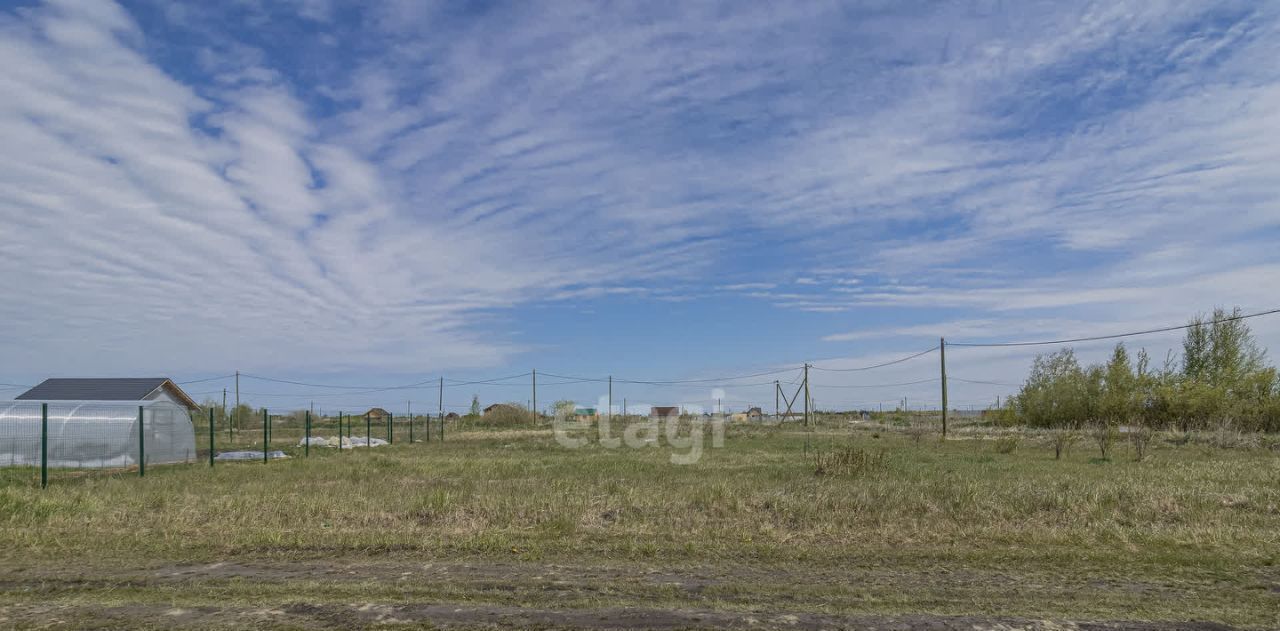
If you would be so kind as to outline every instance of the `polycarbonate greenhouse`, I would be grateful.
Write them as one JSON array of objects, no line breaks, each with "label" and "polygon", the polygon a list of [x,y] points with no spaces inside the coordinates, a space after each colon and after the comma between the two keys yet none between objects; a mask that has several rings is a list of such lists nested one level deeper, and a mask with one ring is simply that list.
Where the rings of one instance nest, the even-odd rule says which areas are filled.
[{"label": "polycarbonate greenhouse", "polygon": [[[133,466],[139,464],[141,452],[147,465],[194,462],[196,455],[193,425],[186,408],[168,401],[47,401],[47,463],[50,468],[105,468]],[[41,466],[42,418],[42,401],[0,401],[0,466]]]}]

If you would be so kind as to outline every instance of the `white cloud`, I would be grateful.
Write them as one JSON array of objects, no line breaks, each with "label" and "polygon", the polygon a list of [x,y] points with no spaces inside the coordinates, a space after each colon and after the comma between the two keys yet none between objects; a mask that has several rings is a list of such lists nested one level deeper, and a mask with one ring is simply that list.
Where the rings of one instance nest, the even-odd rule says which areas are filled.
[{"label": "white cloud", "polygon": [[[283,16],[253,10],[252,38],[218,27],[218,5],[167,7],[174,28],[194,39],[189,68],[156,50],[184,51],[179,42],[155,42],[112,2],[63,2],[0,14],[0,216],[4,225],[0,277],[19,299],[2,307],[16,355],[33,370],[127,371],[150,366],[161,349],[175,372],[231,365],[343,365],[407,370],[501,364],[525,346],[504,334],[489,314],[535,300],[632,296],[671,302],[728,290],[815,314],[890,308],[977,334],[980,322],[1008,332],[1017,320],[1105,323],[1179,320],[1215,304],[1267,307],[1277,267],[1280,100],[1280,40],[1272,7],[1187,34],[1206,8],[1186,4],[1006,5],[993,15],[971,7],[895,8],[850,21],[823,5],[756,5],[722,13],[697,4],[643,5],[644,15],[517,4],[465,23],[428,3],[378,4],[369,20],[328,34],[385,44],[353,57],[301,40],[305,65],[255,46]],[[833,330],[829,340],[866,341],[869,335],[914,335],[922,324],[865,331]],[[288,8],[313,22],[333,19],[330,3],[307,0]],[[785,293],[772,282],[730,283],[713,278],[796,278]],[[746,261],[767,271],[723,269]],[[92,338],[107,354],[83,347]]]}]

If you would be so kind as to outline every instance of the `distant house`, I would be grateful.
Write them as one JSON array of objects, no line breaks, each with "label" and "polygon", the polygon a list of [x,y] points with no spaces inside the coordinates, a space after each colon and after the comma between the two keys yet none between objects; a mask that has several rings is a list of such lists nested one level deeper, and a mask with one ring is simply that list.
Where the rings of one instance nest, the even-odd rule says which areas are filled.
[{"label": "distant house", "polygon": [[651,406],[650,419],[663,419],[678,418],[680,415],[680,411],[679,407],[673,406]]},{"label": "distant house", "polygon": [[762,420],[763,416],[762,411],[760,407],[751,407],[745,412],[746,420],[753,421],[757,421]]},{"label": "distant house", "polygon": [[168,378],[52,378],[46,380],[17,397],[18,400],[57,401],[168,401],[185,407],[189,410],[198,409],[198,404],[178,386]]},{"label": "distant house", "polygon": [[371,421],[385,421],[391,414],[384,409],[379,407],[374,407],[367,411],[366,413]]},{"label": "distant house", "polygon": [[449,412],[443,417],[447,420],[455,420],[461,417],[455,412]]},{"label": "distant house", "polygon": [[483,410],[483,416],[488,416],[494,413],[513,412],[517,412],[518,408],[514,405],[506,403],[498,403],[485,407]]},{"label": "distant house", "polygon": [[593,408],[575,408],[574,415],[575,420],[582,421],[593,421],[598,419],[599,415],[597,409]]}]

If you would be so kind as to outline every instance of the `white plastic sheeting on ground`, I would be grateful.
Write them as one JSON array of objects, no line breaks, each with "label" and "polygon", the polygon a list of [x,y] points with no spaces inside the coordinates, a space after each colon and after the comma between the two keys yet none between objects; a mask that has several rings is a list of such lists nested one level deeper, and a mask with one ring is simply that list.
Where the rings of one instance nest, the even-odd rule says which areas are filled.
[{"label": "white plastic sheeting on ground", "polygon": [[[310,439],[311,446],[336,447],[340,445],[342,449],[349,449],[357,447],[374,447],[387,445],[389,443],[383,439],[373,438],[368,438],[360,436],[342,437],[333,437],[329,438],[312,436]],[[299,441],[298,446],[303,447],[308,443],[305,437]]]},{"label": "white plastic sheeting on ground", "polygon": [[366,447],[371,447],[384,446],[388,444],[386,440],[375,438],[368,438],[357,436],[353,436],[348,438],[344,439],[343,448]]},{"label": "white plastic sheeting on ground", "polygon": [[[233,451],[229,452],[220,452],[215,458],[215,460],[225,460],[229,461],[244,460],[261,460],[263,457],[263,451]],[[289,457],[282,451],[276,450],[267,453],[268,459],[281,459]]]},{"label": "white plastic sheeting on ground", "polygon": [[[194,461],[196,457],[193,425],[186,409],[169,401],[46,401],[0,401],[0,466],[40,466],[42,404],[47,403],[47,446],[48,466],[58,468],[97,468],[134,466],[138,463],[140,444],[148,464],[163,464]],[[143,427],[139,428],[139,408]]]}]

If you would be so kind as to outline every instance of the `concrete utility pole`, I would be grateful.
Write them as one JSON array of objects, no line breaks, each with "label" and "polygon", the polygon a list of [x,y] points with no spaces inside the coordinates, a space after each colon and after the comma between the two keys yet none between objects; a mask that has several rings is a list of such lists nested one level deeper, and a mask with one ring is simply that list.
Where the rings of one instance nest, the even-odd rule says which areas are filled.
[{"label": "concrete utility pole", "polygon": [[612,413],[612,377],[610,374],[609,378],[608,393],[608,408],[606,416],[607,420],[611,421]]},{"label": "concrete utility pole", "polygon": [[780,384],[778,380],[775,380],[775,418],[779,417],[780,409],[780,404],[779,400],[780,392]]},{"label": "concrete utility pole", "polygon": [[945,338],[940,338],[940,348],[941,380],[942,414],[942,436],[945,440],[947,433],[947,428],[948,400],[946,370],[945,351]]},{"label": "concrete utility pole", "polygon": [[536,394],[537,390],[536,369],[532,369],[532,402],[530,407],[533,417],[534,424],[536,425],[538,418],[537,398]]},{"label": "concrete utility pole", "polygon": [[[228,418],[226,407],[227,394],[227,390],[224,386],[222,394],[222,414],[224,422],[226,422]],[[227,423],[228,426],[229,436],[231,431],[230,423]]]},{"label": "concrete utility pole", "polygon": [[238,413],[240,406],[239,374],[238,369],[235,374],[235,399],[236,407],[233,413],[233,426],[238,426]]}]

